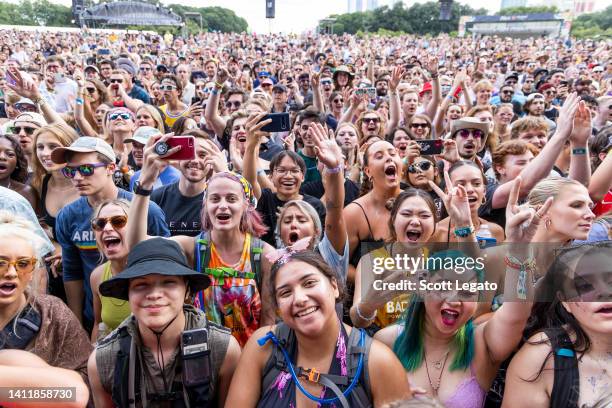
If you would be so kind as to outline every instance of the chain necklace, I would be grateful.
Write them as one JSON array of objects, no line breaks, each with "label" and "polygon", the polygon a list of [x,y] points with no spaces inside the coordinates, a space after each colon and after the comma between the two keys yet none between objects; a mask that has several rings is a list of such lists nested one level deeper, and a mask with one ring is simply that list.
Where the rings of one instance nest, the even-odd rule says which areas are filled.
[{"label": "chain necklace", "polygon": [[433,392],[433,396],[437,398],[439,387],[440,389],[442,375],[443,375],[447,360],[449,355],[449,351],[447,351],[444,357],[442,363],[442,357],[438,360],[433,362],[433,367],[437,370],[441,369],[440,374],[435,385],[432,382],[429,370],[429,366],[426,354],[425,356],[426,372],[427,372],[428,380],[431,388]]}]

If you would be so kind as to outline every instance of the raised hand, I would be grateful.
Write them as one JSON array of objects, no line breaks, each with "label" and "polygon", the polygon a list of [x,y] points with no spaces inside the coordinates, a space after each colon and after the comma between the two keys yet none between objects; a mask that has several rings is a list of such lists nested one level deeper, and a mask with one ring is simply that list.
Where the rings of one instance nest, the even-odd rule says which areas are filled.
[{"label": "raised hand", "polygon": [[237,146],[236,138],[232,137],[230,140],[230,144],[229,149],[230,157],[233,167],[234,171],[241,173],[243,168],[243,161],[242,156]]},{"label": "raised hand", "polygon": [[294,132],[290,132],[283,140],[283,144],[284,144],[286,150],[293,151],[295,151],[295,134]]},{"label": "raised hand", "polygon": [[420,156],[420,146],[416,141],[412,140],[410,140],[406,148],[405,157],[408,164],[413,164],[416,159]]},{"label": "raised hand", "polygon": [[439,60],[437,56],[433,56],[428,59],[427,65],[427,69],[431,75],[436,75],[438,74],[439,64]]},{"label": "raised hand", "polygon": [[273,121],[271,119],[261,120],[268,114],[264,112],[250,115],[245,126],[247,135],[247,145],[253,146],[254,145],[258,145],[263,137],[267,137],[268,133],[261,130],[261,128]]},{"label": "raised hand", "polygon": [[320,85],[320,73],[316,72],[311,75],[311,85],[313,89],[318,89]]},{"label": "raised hand", "polygon": [[447,211],[453,223],[460,227],[472,226],[473,224],[466,190],[464,186],[453,187],[450,177],[446,170],[444,174],[445,181],[448,194],[444,193],[434,182],[430,181],[429,182],[430,187],[435,191],[442,200]]},{"label": "raised hand", "polygon": [[588,140],[592,133],[592,120],[589,108],[586,105],[584,101],[580,101],[578,107],[577,111],[574,117],[573,128],[572,133],[571,131],[570,141],[576,144],[581,145],[587,145]]},{"label": "raised hand", "polygon": [[391,91],[395,92],[405,72],[405,68],[402,66],[397,66],[393,69],[391,79],[389,82],[389,87]]},{"label": "raised hand", "polygon": [[319,162],[323,164],[326,168],[331,169],[337,168],[343,162],[341,149],[333,139],[330,140],[329,135],[321,124],[317,123],[314,123],[309,126],[308,133],[314,143],[315,153]]},{"label": "raised hand", "polygon": [[7,75],[11,76],[14,80],[15,84],[14,85],[7,81],[7,86],[17,94],[28,99],[35,100],[40,98],[40,93],[33,80],[23,77],[22,73],[17,70],[12,71],[7,71]]},{"label": "raised hand", "polygon": [[553,198],[549,197],[541,206],[534,208],[527,205],[519,206],[518,201],[520,186],[522,181],[520,176],[515,179],[510,193],[506,210],[506,242],[521,243],[525,244],[531,242],[540,223],[542,218],[546,213],[552,204]]},{"label": "raised hand", "polygon": [[461,160],[460,155],[459,157],[456,141],[452,139],[444,139],[444,149],[442,155],[440,155],[443,159],[451,163],[451,164]]},{"label": "raised hand", "polygon": [[[155,152],[155,145],[160,142],[165,142],[172,137],[175,133],[169,133],[164,135],[160,134],[154,135],[148,140],[143,153],[143,165],[139,180],[143,188],[151,188],[161,172],[167,165],[169,163]],[[181,149],[180,145],[168,150],[165,156],[171,155],[177,152]]]},{"label": "raised hand", "polygon": [[229,77],[229,73],[228,72],[225,68],[221,67],[220,66],[216,72],[215,78],[215,82],[222,85],[227,81]]},{"label": "raised hand", "polygon": [[579,99],[576,93],[574,92],[567,97],[564,103],[559,112],[559,116],[557,120],[557,131],[564,139],[568,139],[572,133],[574,124],[574,117],[578,108],[579,104]]},{"label": "raised hand", "polygon": [[224,172],[229,171],[227,161],[225,156],[217,146],[216,144],[210,141],[206,140],[202,147],[205,152],[206,152],[206,156],[204,160],[205,166],[211,169],[212,173],[210,176],[215,173],[220,172]]}]

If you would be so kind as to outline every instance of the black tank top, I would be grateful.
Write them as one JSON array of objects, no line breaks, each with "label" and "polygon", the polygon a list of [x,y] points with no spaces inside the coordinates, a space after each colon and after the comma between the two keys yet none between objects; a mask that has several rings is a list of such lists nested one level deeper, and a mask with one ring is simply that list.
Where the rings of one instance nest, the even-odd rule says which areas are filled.
[{"label": "black tank top", "polygon": [[380,239],[376,240],[373,238],[373,234],[369,220],[367,215],[363,207],[357,202],[353,201],[352,203],[357,205],[363,213],[368,226],[369,234],[365,239],[360,240],[358,246],[349,260],[350,264],[356,267],[361,257],[367,253],[380,248],[384,245],[384,239]]},{"label": "black tank top", "polygon": [[52,231],[53,237],[55,240],[56,234],[55,228],[56,222],[56,218],[50,215],[47,210],[46,205],[46,198],[48,187],[49,182],[51,178],[51,174],[46,174],[42,180],[41,197],[41,204],[43,219],[45,223],[50,227]]}]

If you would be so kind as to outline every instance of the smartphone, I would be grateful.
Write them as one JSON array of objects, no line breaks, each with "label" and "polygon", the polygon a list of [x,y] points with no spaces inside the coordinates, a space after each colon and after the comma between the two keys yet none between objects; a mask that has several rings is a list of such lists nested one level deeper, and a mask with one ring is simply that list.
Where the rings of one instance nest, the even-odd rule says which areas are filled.
[{"label": "smartphone", "polygon": [[173,148],[177,146],[181,146],[181,149],[177,152],[171,155],[162,157],[165,160],[176,160],[180,161],[185,160],[191,160],[195,159],[195,138],[192,136],[176,136],[168,139],[166,142],[169,148]]},{"label": "smartphone", "polygon": [[268,132],[281,132],[290,131],[290,120],[289,113],[272,113],[263,117],[260,121],[264,121],[268,119],[272,119],[272,122],[262,127],[261,131]]},{"label": "smartphone", "polygon": [[421,150],[421,155],[437,155],[442,153],[444,146],[444,141],[441,139],[432,139],[430,140],[417,140]]},{"label": "smartphone", "polygon": [[201,382],[211,378],[211,367],[210,352],[208,344],[208,330],[204,328],[183,331],[181,338],[181,350],[183,361],[183,384],[189,387],[194,386],[201,385]]},{"label": "smartphone", "polygon": [[373,98],[376,97],[376,89],[372,87],[369,87],[365,88],[358,88],[355,92],[356,95],[358,96],[365,95],[367,94],[369,98]]},{"label": "smartphone", "polygon": [[56,73],[54,76],[55,83],[62,83],[66,82],[66,79],[64,74],[62,73]]},{"label": "smartphone", "polygon": [[564,80],[562,81],[560,81],[559,85],[562,86],[568,86],[568,81]]},{"label": "smartphone", "polygon": [[7,83],[14,86],[16,85],[16,81],[12,74],[7,70],[5,74],[5,79]]},{"label": "smartphone", "polygon": [[198,103],[202,103],[202,99],[198,97],[196,97],[194,96],[191,100],[191,105],[197,104]]}]

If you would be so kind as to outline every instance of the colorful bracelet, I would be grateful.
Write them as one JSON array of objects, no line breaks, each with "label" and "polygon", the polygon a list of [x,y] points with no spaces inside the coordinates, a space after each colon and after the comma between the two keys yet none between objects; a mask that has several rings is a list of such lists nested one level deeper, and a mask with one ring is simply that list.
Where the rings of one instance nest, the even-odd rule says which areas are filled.
[{"label": "colorful bracelet", "polygon": [[83,105],[84,103],[84,99],[79,97],[78,96],[75,100],[76,104],[79,105]]},{"label": "colorful bracelet", "polygon": [[211,91],[211,94],[216,96],[217,95],[219,94],[219,89],[218,89],[214,87]]},{"label": "colorful bracelet", "polygon": [[326,167],[326,172],[330,174],[336,174],[341,172],[342,171],[342,167],[339,163],[339,165],[333,168]]},{"label": "colorful bracelet", "polygon": [[474,227],[472,226],[469,226],[465,227],[459,227],[455,228],[454,233],[455,237],[463,238],[467,237],[475,232]]},{"label": "colorful bracelet", "polygon": [[576,148],[572,149],[572,154],[577,155],[583,155],[587,153],[587,149],[585,148]]},{"label": "colorful bracelet", "polygon": [[508,267],[519,271],[517,286],[517,298],[524,300],[527,298],[527,272],[535,272],[535,260],[532,258],[525,260],[527,261],[521,262],[518,258],[511,256],[507,255],[504,257],[504,261],[507,266]]},{"label": "colorful bracelet", "polygon": [[377,314],[377,310],[376,309],[371,317],[369,317],[363,316],[360,310],[359,305],[360,305],[359,302],[356,306],[356,313],[359,318],[365,321],[369,321],[367,322],[374,320]]},{"label": "colorful bracelet", "polygon": [[219,89],[223,88],[223,84],[216,82],[214,84],[215,88]]}]

